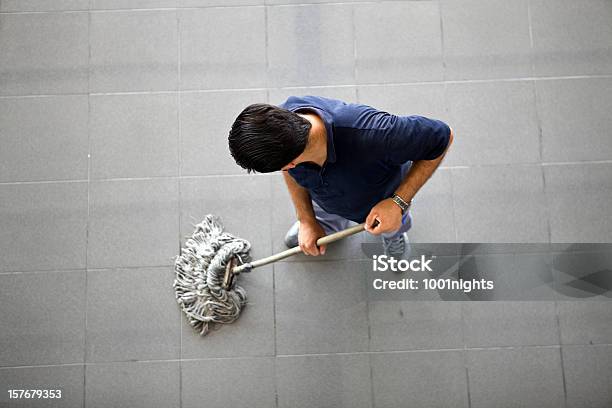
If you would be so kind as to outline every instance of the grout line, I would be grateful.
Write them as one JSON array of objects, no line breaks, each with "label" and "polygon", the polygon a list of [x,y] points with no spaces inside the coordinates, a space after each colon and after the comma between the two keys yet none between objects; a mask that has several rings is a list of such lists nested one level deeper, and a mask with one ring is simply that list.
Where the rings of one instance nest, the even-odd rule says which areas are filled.
[{"label": "grout line", "polygon": [[535,77],[536,72],[535,67],[535,50],[534,43],[533,28],[532,19],[531,4],[531,0],[527,0],[527,14],[528,26],[530,45],[530,53],[529,57],[530,61],[531,74]]},{"label": "grout line", "polygon": [[31,184],[43,184],[66,183],[84,183],[88,182],[88,179],[77,179],[73,180],[51,180],[29,181],[18,181],[4,182],[0,182],[0,185],[8,185]]},{"label": "grout line", "polygon": [[272,293],[273,301],[273,332],[274,336],[273,349],[274,355],[276,358],[277,354],[277,326],[276,303],[276,279],[275,266],[273,263],[272,268],[272,285],[273,295]]},{"label": "grout line", "polygon": [[544,156],[543,147],[544,144],[543,139],[543,123],[539,107],[539,101],[536,81],[532,81],[532,90],[534,101],[534,109],[536,118],[536,122],[538,127],[538,146],[539,160],[543,163]]},{"label": "grout line", "polygon": [[[544,168],[545,164],[543,161],[544,158],[543,123],[539,107],[540,105],[537,88],[537,81],[532,81],[532,91],[533,93],[536,121],[538,128],[538,140],[539,158],[542,162],[541,173],[545,206],[546,210],[546,223],[548,242],[552,242],[552,236],[550,203],[548,199],[548,195],[546,189],[546,178]],[[535,70],[535,68],[532,61],[532,69]],[[531,32],[531,21],[530,24],[530,34]]]},{"label": "grout line", "polygon": [[[462,301],[460,305],[461,311],[460,309],[461,315],[461,328],[463,348],[462,355],[463,353],[463,360],[465,372],[466,380],[466,389],[468,401],[468,408],[471,408],[472,404],[471,397],[471,393],[469,377],[468,356],[468,352],[465,329],[466,328],[465,319],[465,306]],[[458,270],[459,272],[459,265]]]},{"label": "grout line", "polygon": [[364,285],[365,291],[366,313],[366,319],[368,330],[367,329],[368,341],[368,350],[372,350],[372,344],[371,337],[372,331],[370,317],[370,306],[371,308],[368,292],[368,286],[369,288],[368,280],[368,276],[367,269],[363,268],[362,274],[363,272],[362,280]]},{"label": "grout line", "polygon": [[105,9],[99,8],[81,9],[50,10],[9,11],[1,11],[0,15],[38,14],[85,13],[83,12],[99,13],[140,12],[143,11],[164,11],[187,10],[227,9],[246,8],[250,8],[273,7],[277,8],[304,7],[312,6],[323,7],[333,5],[351,5],[357,2],[361,4],[375,4],[381,2],[376,0],[369,1],[340,1],[320,3],[296,3],[270,4],[266,3],[262,4],[225,5],[197,6],[185,6],[163,7],[158,7],[140,8],[136,7],[130,8],[113,8]]},{"label": "grout line", "polygon": [[611,164],[612,160],[594,160],[592,161],[581,161],[559,162],[544,162],[543,161],[542,166],[549,166],[568,165],[572,165],[593,164]]},{"label": "grout line", "polygon": [[[268,94],[270,87],[269,89],[270,77],[270,68],[269,45],[269,31],[268,33],[269,25],[269,6],[265,5],[264,8],[264,44],[265,50],[264,54],[266,70],[266,75],[265,79],[266,83],[266,91]],[[269,100],[269,95],[268,98]]]},{"label": "grout line", "polygon": [[[87,206],[86,231],[85,250],[85,266],[84,311],[84,339],[83,362],[87,364],[88,332],[88,316],[87,312],[88,306],[88,277],[89,273],[87,269],[89,262],[88,254],[89,250],[90,220],[91,194],[91,96],[89,92],[91,88],[91,24],[92,20],[90,12],[87,12],[87,39],[88,49],[87,72],[87,88],[88,92],[87,99],[87,108],[88,112],[87,121]],[[87,365],[83,366],[83,406],[86,407],[87,369]],[[91,0],[89,0],[89,4],[91,5]]]},{"label": "grout line", "polygon": [[467,390],[468,408],[472,408],[472,403],[470,386],[469,375],[469,371],[467,365],[467,352],[464,352],[465,372]]},{"label": "grout line", "polygon": [[442,68],[443,77],[443,81],[446,81],[447,75],[447,66],[445,48],[444,34],[443,15],[443,9],[441,1],[438,1],[438,9],[440,20],[440,30],[441,46]]},{"label": "grout line", "polygon": [[370,403],[372,408],[374,408],[376,404],[375,403],[375,397],[374,382],[373,377],[374,379],[374,373],[372,361],[372,355],[369,354],[368,357],[369,368],[370,384]]},{"label": "grout line", "polygon": [[[456,202],[455,198],[453,168],[467,168],[464,166],[443,166],[444,158],[438,169],[449,169],[449,178],[450,190],[452,213],[453,218],[454,238],[455,242],[459,242],[458,226],[457,221],[456,206]],[[444,83],[443,88],[443,94],[444,114],[450,118],[450,105],[448,102],[448,87],[446,83]],[[453,134],[453,137],[456,137],[456,134]]]},{"label": "grout line", "polygon": [[551,215],[551,211],[550,200],[548,199],[548,195],[546,187],[546,178],[543,166],[540,170],[541,174],[543,190],[543,196],[546,213],[546,219],[547,223],[546,223],[548,242],[552,244],[552,236]]},{"label": "grout line", "polygon": [[[344,352],[313,353],[305,354],[285,354],[276,356],[279,358],[285,358],[311,356],[347,355],[374,354],[395,354],[418,353],[447,352],[456,351],[461,352],[465,348],[461,348],[422,349],[404,350],[366,351]],[[552,345],[529,345],[507,346],[481,347],[472,347],[465,349],[472,351],[484,351],[507,350],[536,349],[554,349],[562,347],[556,343]],[[606,346],[609,344],[598,344],[602,346]],[[585,344],[581,346],[588,346],[591,344]]]},{"label": "grout line", "polygon": [[64,14],[89,13],[90,10],[86,9],[76,9],[74,10],[58,10],[36,11],[1,11],[0,16],[18,15],[41,14]]},{"label": "grout line", "polygon": [[[96,361],[81,363],[69,363],[30,365],[0,366],[0,370],[23,368],[58,367],[69,366],[92,366],[107,365],[121,363],[160,363],[177,362],[218,361],[270,359],[275,357],[268,355],[263,355],[253,356],[246,355],[242,356],[220,357],[171,359],[123,360]],[[463,351],[463,348],[448,348],[446,349],[427,349],[405,350],[371,351],[338,352],[300,354],[288,354],[275,356],[279,358],[309,357],[324,356],[340,356],[394,354],[432,353],[441,352]],[[560,349],[564,347],[608,348],[612,347],[612,343],[601,343],[595,344],[583,343],[585,344],[551,345],[501,346],[493,347],[476,347],[468,348],[469,351],[486,351],[509,350],[538,349]]]},{"label": "grout line", "polygon": [[42,273],[46,274],[57,273],[77,273],[82,272],[86,270],[86,267],[81,269],[64,269],[42,270],[28,270],[18,271],[14,270],[4,271],[0,271],[0,276],[5,275],[12,275],[33,274],[37,274]]},{"label": "grout line", "polygon": [[87,12],[94,13],[108,13],[150,11],[163,11],[186,10],[221,9],[249,8],[270,7],[282,8],[315,6],[320,7],[339,5],[370,4],[379,4],[385,2],[382,0],[372,0],[368,1],[334,1],[322,3],[294,3],[272,4],[266,3],[262,4],[224,5],[200,6],[185,6],[163,7],[158,7],[140,8],[136,7],[128,8],[114,8],[104,9],[100,8],[94,9],[90,3],[90,9],[43,10],[11,11],[1,11],[0,15],[38,14],[54,14]]},{"label": "grout line", "polygon": [[[22,181],[0,182],[0,186],[5,185],[66,183],[93,182],[105,182],[138,181],[168,180],[179,179],[183,180],[192,179],[221,178],[250,177],[273,177],[275,173],[259,173],[255,174],[239,173],[234,174],[219,174],[197,175],[165,176],[139,177],[98,178],[100,179],[51,180],[29,181]],[[441,165],[438,169],[447,170],[459,170],[479,168],[513,167],[513,166],[536,167],[544,167],[574,165],[589,165],[612,164],[612,160],[585,160],[583,161],[555,162],[529,163],[505,163],[483,164],[444,166]]]},{"label": "grout line", "polygon": [[[364,269],[362,278],[364,286],[365,292],[366,312],[365,310],[366,315],[368,343],[368,351],[372,351],[372,330],[370,316],[370,310],[371,306],[370,301],[370,297],[368,294],[368,273],[366,269]],[[372,355],[368,354],[369,373],[370,387],[370,397],[371,407],[375,407],[374,388],[374,376],[372,360]]]},{"label": "grout line", "polygon": [[277,366],[277,331],[276,308],[276,301],[275,266],[276,265],[272,264],[272,285],[273,295],[272,293],[273,301],[273,337],[274,335],[273,347],[274,361],[273,359],[274,375],[274,380],[275,402],[275,406],[278,407],[278,395]]},{"label": "grout line", "polygon": [[10,366],[0,366],[0,370],[18,369],[25,368],[35,368],[56,367],[64,367],[81,366],[85,367],[86,363],[64,363],[60,364],[50,364],[32,365]]},{"label": "grout line", "polygon": [[564,405],[567,406],[567,391],[565,371],[563,355],[562,340],[561,335],[560,318],[559,314],[558,301],[554,299],[555,316],[557,328],[558,338],[558,342],[560,346],[559,351],[560,355],[560,359],[562,374],[562,380],[564,396]]},{"label": "grout line", "polygon": [[454,80],[408,82],[383,82],[361,83],[334,85],[310,85],[273,87],[231,88],[191,89],[146,91],[89,92],[62,93],[52,94],[10,95],[0,95],[0,99],[30,98],[47,97],[58,97],[84,95],[99,96],[155,94],[188,93],[211,93],[279,90],[322,89],[348,88],[355,87],[379,87],[432,85],[453,84],[471,84],[503,82],[540,81],[568,80],[583,79],[608,79],[612,78],[612,73],[610,74],[588,75],[545,76],[539,77],[535,76],[510,78]]},{"label": "grout line", "polygon": [[[176,87],[178,92],[176,101],[177,105],[177,171],[178,177],[177,181],[178,201],[177,205],[178,211],[178,253],[181,254],[181,238],[182,216],[182,193],[181,189],[182,161],[182,137],[181,114],[181,105],[182,93],[180,92],[181,84],[181,44],[180,16],[178,9],[175,12],[176,21],[177,43],[177,80]],[[179,309],[178,318],[179,342],[179,407],[183,407],[183,369],[182,365],[183,351],[183,340],[182,313]]]},{"label": "grout line", "polygon": [[457,221],[457,216],[456,205],[454,183],[454,172],[452,168],[449,168],[449,176],[450,190],[451,202],[453,218],[453,224],[454,230],[455,242],[459,242],[458,226]]},{"label": "grout line", "polygon": [[[357,41],[356,18],[356,10],[357,6],[353,4],[351,8],[351,19],[352,27],[351,25],[353,40],[353,82],[357,83],[358,72],[357,65],[358,58],[357,51]],[[358,91],[356,89],[356,97]],[[357,89],[357,87],[354,88]]]},{"label": "grout line", "polygon": [[561,368],[563,389],[564,397],[564,406],[567,407],[567,391],[566,380],[564,363],[563,354],[563,348],[561,347],[559,348],[560,358]]},{"label": "grout line", "polygon": [[[276,275],[276,263],[271,264],[272,270],[272,290],[273,312],[273,351],[274,359],[273,358],[274,375],[275,408],[278,408],[279,404],[278,386],[277,365],[278,344],[277,339],[277,318]],[[270,178],[269,183],[270,210],[268,213],[269,226],[273,226],[274,197],[275,193],[274,184]],[[274,248],[274,228],[270,227],[269,239],[270,247],[273,252]],[[267,99],[269,102],[269,91],[267,91]]]},{"label": "grout line", "polygon": [[121,266],[89,267],[78,268],[60,269],[57,268],[45,270],[44,269],[28,270],[15,270],[1,271],[0,275],[19,274],[51,273],[78,272],[85,270],[92,271],[119,270],[141,269],[145,268],[150,269],[157,269],[166,268],[173,265],[173,263],[167,263],[169,264],[155,265],[129,266]]}]

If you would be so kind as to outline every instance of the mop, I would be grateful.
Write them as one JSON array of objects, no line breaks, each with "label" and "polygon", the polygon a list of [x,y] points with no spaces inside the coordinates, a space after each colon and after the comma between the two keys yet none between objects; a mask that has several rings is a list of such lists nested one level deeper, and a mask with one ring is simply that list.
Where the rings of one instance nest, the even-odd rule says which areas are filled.
[{"label": "mop", "polygon": [[[247,304],[247,295],[245,290],[237,284],[237,277],[243,272],[249,272],[253,269],[291,256],[302,252],[299,246],[268,257],[251,262],[250,253],[251,244],[246,240],[237,237],[225,231],[219,218],[210,214],[205,216],[204,220],[195,226],[195,230],[175,260],[175,277],[174,286],[177,302],[187,317],[190,325],[204,337],[212,329],[217,329],[220,325],[233,323]],[[364,230],[364,224],[359,224],[321,238],[317,242],[317,246],[326,245]]]}]

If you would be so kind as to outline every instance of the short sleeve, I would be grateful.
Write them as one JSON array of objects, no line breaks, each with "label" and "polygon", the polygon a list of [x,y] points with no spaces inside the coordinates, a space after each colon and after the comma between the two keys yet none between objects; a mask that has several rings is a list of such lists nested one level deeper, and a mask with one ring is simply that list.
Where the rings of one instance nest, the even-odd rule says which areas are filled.
[{"label": "short sleeve", "polygon": [[408,161],[425,160],[432,160],[440,156],[445,150],[448,145],[450,137],[450,129],[448,125],[440,120],[432,119],[422,116],[415,115],[409,116],[394,116],[391,119],[389,125],[385,130],[385,141],[386,161],[395,164],[402,164]]}]

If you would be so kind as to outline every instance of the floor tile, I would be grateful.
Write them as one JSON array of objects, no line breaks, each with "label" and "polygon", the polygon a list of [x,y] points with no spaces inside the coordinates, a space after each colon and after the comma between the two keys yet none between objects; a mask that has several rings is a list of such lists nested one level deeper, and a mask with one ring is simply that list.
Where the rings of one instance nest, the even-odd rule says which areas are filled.
[{"label": "floor tile", "polygon": [[2,125],[0,132],[0,140],[2,147],[0,154],[0,182],[27,181],[81,179],[87,179],[87,135],[88,103],[87,96],[82,95],[32,98],[14,98],[0,99],[0,121]]},{"label": "floor tile", "polygon": [[263,5],[265,2],[265,0],[178,0],[178,7],[200,7],[223,6],[238,6],[259,5]]},{"label": "floor tile", "polygon": [[370,301],[369,306],[370,338],[370,351],[386,351],[428,349],[463,348],[463,335],[461,311],[461,303],[438,301],[434,302],[422,301]]},{"label": "floor tile", "polygon": [[428,352],[391,353],[372,354],[374,405],[379,408],[405,406],[414,407],[468,407],[468,400],[466,378],[462,351],[432,351]]},{"label": "floor tile", "polygon": [[121,180],[92,182],[90,188],[90,212],[88,254],[88,264],[89,268],[173,265],[173,259],[178,253],[179,222],[178,183],[176,179],[151,179],[147,180]]},{"label": "floor tile", "polygon": [[91,96],[91,137],[91,178],[178,176],[178,98],[176,94]]},{"label": "floor tile", "polygon": [[347,103],[355,103],[357,100],[356,88],[353,86],[345,86],[343,87],[310,87],[269,89],[270,104],[278,105],[286,101],[291,96],[299,96],[312,95],[341,100]]},{"label": "floor tile", "polygon": [[370,367],[368,355],[364,354],[350,354],[346,355],[302,356],[280,357],[276,359],[276,375],[278,398],[278,406],[295,408],[302,407],[371,407],[371,390]]},{"label": "floor tile", "polygon": [[452,169],[452,177],[456,224],[459,242],[548,242],[548,227],[541,166],[500,166],[498,167],[488,167]]},{"label": "floor tile", "polygon": [[610,74],[612,67],[612,4],[606,0],[592,0],[584,2],[575,2],[571,0],[531,0],[530,7],[533,37],[535,72],[538,76],[579,75],[592,74]]},{"label": "floor tile", "polygon": [[542,127],[542,148],[543,160],[547,162],[594,160],[612,160],[612,139],[609,134],[609,130],[612,125],[612,119],[609,114],[612,109],[612,78],[576,79],[535,81],[538,100],[538,114],[541,119]]},{"label": "floor tile", "polygon": [[566,407],[571,408],[589,407],[596,408],[605,408],[612,405],[612,346],[606,345],[604,346],[569,346],[563,347],[563,362],[567,392],[567,400]]},{"label": "floor tile", "polygon": [[554,302],[546,301],[516,302],[497,301],[493,302],[463,302],[463,309],[465,328],[466,347],[491,347],[529,345],[554,345],[559,343],[559,335]]},{"label": "floor tile", "polygon": [[229,91],[227,92],[186,93],[181,94],[180,110],[181,136],[181,172],[183,176],[190,175],[246,174],[246,170],[237,165],[229,151],[228,142],[228,136],[235,118],[248,106],[257,103],[266,103],[266,91]]},{"label": "floor tile", "polygon": [[0,245],[3,249],[3,254],[0,258],[0,271],[15,271],[69,269],[85,268],[87,221],[87,182],[59,182],[59,183],[9,184],[0,186]]},{"label": "floor tile", "polygon": [[546,194],[550,214],[551,242],[612,242],[612,220],[610,216],[610,208],[608,204],[612,198],[612,164],[591,164],[586,163],[564,166],[548,166],[544,168]]},{"label": "floor tile", "polygon": [[230,325],[223,325],[218,331],[210,332],[204,337],[200,336],[198,332],[190,326],[186,318],[182,318],[182,358],[190,359],[195,358],[249,356],[273,356],[275,351],[274,326],[274,310],[273,279],[272,266],[264,266],[238,276],[237,284],[247,291],[248,304],[241,312],[239,319]]},{"label": "floor tile", "polygon": [[87,12],[78,13],[10,14],[0,15],[0,54],[4,56],[0,62],[0,95],[19,95],[86,92],[87,84],[88,45],[87,41],[88,19]]},{"label": "floor tile", "polygon": [[313,5],[274,7],[268,8],[267,19],[268,47],[268,81],[270,86],[301,86],[324,85],[341,85],[354,83],[354,38],[351,6],[345,4],[335,5]]},{"label": "floor tile", "polygon": [[271,255],[270,240],[270,177],[262,175],[251,175],[249,176],[234,176],[226,177],[181,179],[181,241],[182,245],[192,234],[195,225],[201,222],[208,213],[218,216],[226,232],[247,240],[251,243],[251,258],[256,259]]},{"label": "floor tile", "polygon": [[[0,369],[0,386],[3,390],[23,390],[28,389],[61,391],[61,398],[49,398],[35,401],[26,399],[16,400],[10,400],[6,391],[0,396],[0,404],[4,407],[12,407],[43,406],[51,408],[81,408],[85,405],[83,401],[84,365],[74,365],[72,366],[61,366],[27,367]],[[56,391],[53,395],[59,395]],[[49,397],[51,393],[47,393]]]},{"label": "floor tile", "polygon": [[429,243],[456,242],[456,230],[453,209],[453,202],[451,182],[451,173],[450,169],[441,169],[439,168],[419,191],[413,200],[413,203],[410,210],[412,215],[412,226],[408,234],[411,242],[414,243],[420,242]]},{"label": "floor tile", "polygon": [[200,10],[179,10],[179,22],[181,41],[180,56],[181,60],[180,85],[181,89],[222,89],[251,88],[264,87],[266,83],[266,70],[265,15],[263,6],[238,8],[208,8]]},{"label": "floor tile", "polygon": [[612,244],[608,243],[602,244],[593,243],[583,244],[575,243],[573,244],[555,244],[552,248],[551,260],[557,294],[557,300],[571,300],[576,301],[580,300],[607,301],[612,297],[612,281],[610,273],[612,269]]},{"label": "floor tile", "polygon": [[528,16],[528,0],[511,1],[497,0],[484,2],[477,0],[442,0],[441,4],[443,20],[444,44],[444,53],[446,68],[446,79],[481,79],[526,77],[531,76],[532,68],[531,63],[530,34]]},{"label": "floor tile", "polygon": [[[338,2],[335,0],[265,0],[266,4],[271,5],[278,5],[299,4],[306,4],[333,3]],[[367,0],[348,0],[344,3],[356,3],[362,1],[369,1]]]},{"label": "floor tile", "polygon": [[448,122],[448,117],[445,108],[445,85],[441,83],[422,83],[418,84],[398,85],[380,85],[358,86],[359,102],[397,115],[420,115]]},{"label": "floor tile", "polygon": [[[443,69],[439,5],[435,2],[386,2],[379,4],[355,5],[356,77],[358,83],[379,83],[430,81],[443,80]],[[389,27],[402,27],[402,30],[390,30]]]},{"label": "floor tile", "polygon": [[[275,405],[274,366],[273,357],[267,358],[253,358],[219,359],[195,361],[182,361],[182,407],[187,408],[202,407],[203,397],[207,408],[224,408],[228,406],[228,398],[233,406],[246,406],[256,408],[267,408]],[[239,379],[239,388],[236,387],[235,379]]]},{"label": "floor tile", "polygon": [[86,365],[86,407],[93,407],[123,406],[155,408],[178,408],[180,404],[180,370],[178,361],[172,362],[126,362]]},{"label": "floor tile", "polygon": [[562,344],[612,344],[612,327],[609,322],[612,322],[612,302],[606,301],[560,301],[557,305],[558,310]]},{"label": "floor tile", "polygon": [[[496,248],[504,245],[490,245],[492,253],[480,253],[476,248],[473,253],[465,249],[466,245],[460,249],[461,253],[457,276],[467,281],[479,281],[483,279],[490,282],[493,287],[482,292],[476,292],[470,293],[470,299],[476,301],[489,301],[502,302],[499,307],[503,308],[506,301],[552,301],[558,299],[557,285],[551,264],[552,256],[548,249],[542,248],[542,252],[537,252],[539,245],[525,244],[528,248],[524,249],[512,243],[507,253],[495,253]],[[515,303],[508,303],[508,307]]]},{"label": "floor tile", "polygon": [[363,271],[363,264],[356,262],[331,262],[288,262],[275,264],[276,326],[277,350],[278,355],[289,354],[346,352],[367,351],[368,344],[367,310]]},{"label": "floor tile", "polygon": [[97,12],[91,14],[90,40],[91,44],[90,71],[90,91],[96,92],[177,90],[178,77],[178,40],[176,11],[161,11]]},{"label": "floor tile", "polygon": [[504,82],[458,83],[448,85],[447,94],[449,110],[449,123],[457,135],[450,150],[446,165],[478,165],[524,163],[540,163],[540,140],[537,116],[535,109],[535,94],[533,81],[504,81]]},{"label": "floor tile", "polygon": [[89,0],[54,0],[52,3],[47,0],[3,0],[0,5],[0,11],[5,12],[43,11],[83,10],[88,10],[89,6]]},{"label": "floor tile", "polygon": [[88,270],[87,291],[87,362],[110,361],[177,359],[180,354],[180,340],[179,307],[176,302],[172,286],[173,274],[171,268],[149,268]]},{"label": "floor tile", "polygon": [[5,274],[0,276],[0,301],[2,312],[0,319],[0,326],[4,328],[0,334],[0,366],[82,363],[84,354],[85,302],[85,272],[78,271]]},{"label": "floor tile", "polygon": [[501,407],[519,406],[524,407],[544,407],[557,408],[564,405],[564,393],[560,352],[558,348],[524,348],[518,349],[483,350],[468,350],[467,357],[471,407],[475,408],[496,406]]},{"label": "floor tile", "polygon": [[175,0],[91,0],[91,10],[106,9],[132,9],[145,8],[147,9],[165,7],[176,7],[177,1]]}]

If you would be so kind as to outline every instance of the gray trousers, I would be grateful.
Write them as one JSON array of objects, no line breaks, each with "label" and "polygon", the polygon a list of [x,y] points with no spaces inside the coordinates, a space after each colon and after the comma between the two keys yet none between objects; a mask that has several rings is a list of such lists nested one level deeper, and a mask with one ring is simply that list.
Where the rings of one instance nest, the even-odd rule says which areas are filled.
[{"label": "gray trousers", "polygon": [[[347,228],[355,224],[355,223],[345,218],[335,214],[328,213],[319,206],[316,202],[312,201],[315,217],[327,234],[330,234]],[[394,238],[399,236],[410,229],[412,225],[412,217],[409,210],[402,216],[402,224],[399,230],[380,234],[386,238]],[[402,167],[402,179],[405,177],[413,162],[407,162]]]}]

